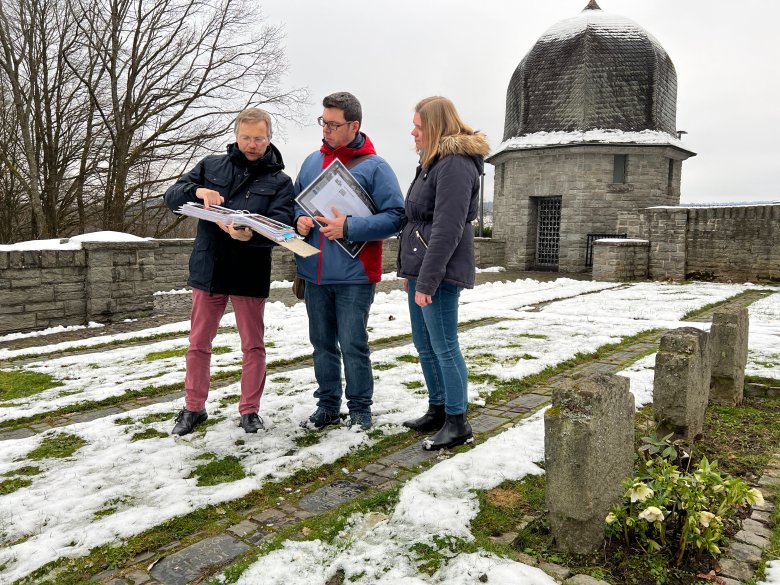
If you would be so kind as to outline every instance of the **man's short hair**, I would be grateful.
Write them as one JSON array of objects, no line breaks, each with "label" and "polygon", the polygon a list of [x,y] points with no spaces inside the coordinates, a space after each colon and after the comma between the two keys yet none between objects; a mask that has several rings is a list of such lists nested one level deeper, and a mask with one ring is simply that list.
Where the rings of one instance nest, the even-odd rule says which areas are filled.
[{"label": "man's short hair", "polygon": [[358,99],[352,94],[348,92],[337,92],[324,97],[322,104],[324,108],[336,108],[343,111],[346,122],[356,121],[362,124],[362,108]]},{"label": "man's short hair", "polygon": [[270,115],[267,111],[257,108],[249,107],[240,112],[236,118],[234,125],[234,132],[237,136],[240,124],[246,122],[252,123],[261,122],[261,121],[266,123],[268,130],[268,138],[272,139],[272,119]]}]

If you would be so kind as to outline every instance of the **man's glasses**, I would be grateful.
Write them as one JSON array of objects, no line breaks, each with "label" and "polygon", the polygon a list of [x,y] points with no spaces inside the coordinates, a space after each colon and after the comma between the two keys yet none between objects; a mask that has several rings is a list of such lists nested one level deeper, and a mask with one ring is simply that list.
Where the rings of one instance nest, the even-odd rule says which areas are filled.
[{"label": "man's glasses", "polygon": [[239,136],[238,139],[243,142],[250,144],[254,143],[260,145],[266,144],[270,141],[268,137],[259,137]]},{"label": "man's glasses", "polygon": [[322,127],[327,126],[329,130],[334,131],[345,125],[352,123],[349,121],[343,123],[339,123],[331,121],[327,122],[321,116],[317,118],[318,124]]}]

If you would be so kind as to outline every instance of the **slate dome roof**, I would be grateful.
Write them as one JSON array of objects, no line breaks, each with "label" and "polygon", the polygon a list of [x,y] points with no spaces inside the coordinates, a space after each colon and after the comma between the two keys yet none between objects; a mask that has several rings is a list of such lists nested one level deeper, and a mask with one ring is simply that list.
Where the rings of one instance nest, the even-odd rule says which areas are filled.
[{"label": "slate dome roof", "polygon": [[543,34],[517,67],[510,81],[507,93],[504,140],[537,132],[578,131],[609,129],[634,132],[646,130],[660,131],[676,136],[676,99],[677,83],[674,65],[660,43],[643,28],[628,18],[603,12],[593,0],[579,15],[555,24]]}]

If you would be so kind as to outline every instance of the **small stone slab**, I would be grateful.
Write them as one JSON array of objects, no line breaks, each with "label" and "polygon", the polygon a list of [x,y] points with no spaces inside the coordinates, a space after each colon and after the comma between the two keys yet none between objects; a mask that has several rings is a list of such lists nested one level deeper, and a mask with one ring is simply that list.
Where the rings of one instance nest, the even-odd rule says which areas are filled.
[{"label": "small stone slab", "polygon": [[167,557],[155,565],[151,572],[152,577],[164,585],[186,585],[201,575],[203,570],[211,566],[231,561],[249,549],[248,545],[226,534],[220,534],[197,543]]},{"label": "small stone slab", "polygon": [[139,570],[136,570],[124,576],[124,578],[134,585],[142,585],[146,583],[149,583],[150,579],[149,575],[144,572]]},{"label": "small stone slab", "polygon": [[721,569],[721,573],[723,576],[732,578],[738,581],[745,582],[752,578],[754,571],[748,564],[728,558],[721,558],[720,563]]},{"label": "small stone slab", "polygon": [[428,451],[423,449],[420,443],[416,443],[378,460],[378,463],[388,466],[395,464],[409,469],[413,469],[423,462],[434,458],[438,455],[436,451]]},{"label": "small stone slab", "polygon": [[755,546],[762,549],[769,546],[769,540],[753,532],[741,530],[733,537],[738,541],[747,544]]},{"label": "small stone slab", "polygon": [[757,521],[765,525],[771,524],[772,520],[772,515],[768,512],[756,510],[753,510],[750,518],[755,521]]},{"label": "small stone slab", "polygon": [[758,547],[740,542],[734,542],[729,545],[726,554],[728,557],[753,565],[757,564],[761,558],[762,550]]},{"label": "small stone slab", "polygon": [[559,581],[563,581],[571,576],[572,574],[571,570],[567,567],[552,563],[542,562],[537,566],[545,573]]},{"label": "small stone slab", "polygon": [[28,438],[36,435],[36,433],[30,429],[22,428],[11,431],[8,431],[0,433],[0,441],[21,439]]},{"label": "small stone slab", "polygon": [[116,414],[126,412],[121,409],[116,407],[111,407],[109,408],[101,409],[83,413],[73,415],[69,417],[71,421],[80,422],[88,422]]},{"label": "small stone slab", "polygon": [[742,524],[742,530],[749,531],[758,534],[758,535],[771,540],[772,533],[773,532],[760,523],[754,520],[749,519],[745,519]]},{"label": "small stone slab", "polygon": [[733,579],[726,577],[719,576],[720,581],[721,585],[743,585],[743,582]]},{"label": "small stone slab", "polygon": [[330,484],[319,489],[312,493],[305,496],[300,500],[299,505],[303,509],[313,513],[322,513],[337,507],[361,494],[368,489],[366,486],[344,480],[337,480]]},{"label": "small stone slab", "polygon": [[564,581],[564,585],[609,585],[607,582],[597,579],[588,575],[582,574],[578,574]]},{"label": "small stone slab", "polygon": [[486,414],[482,414],[468,421],[470,424],[474,433],[488,432],[498,427],[507,422],[508,419],[501,417],[494,416]]},{"label": "small stone slab", "polygon": [[244,520],[228,528],[229,532],[240,538],[246,537],[248,535],[254,533],[258,529],[258,525],[248,520]]},{"label": "small stone slab", "polygon": [[544,403],[549,401],[551,397],[532,393],[524,394],[506,403],[507,406],[515,408],[522,408],[533,409]]}]

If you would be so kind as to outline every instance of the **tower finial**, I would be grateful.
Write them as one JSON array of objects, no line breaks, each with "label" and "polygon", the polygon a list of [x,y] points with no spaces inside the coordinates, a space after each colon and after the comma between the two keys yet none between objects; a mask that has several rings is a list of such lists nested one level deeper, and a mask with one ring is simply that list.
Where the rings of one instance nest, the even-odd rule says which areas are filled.
[{"label": "tower finial", "polygon": [[588,4],[585,8],[584,10],[601,10],[596,1],[597,0],[590,0]]}]

